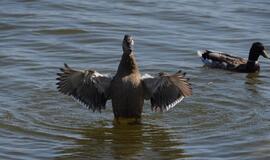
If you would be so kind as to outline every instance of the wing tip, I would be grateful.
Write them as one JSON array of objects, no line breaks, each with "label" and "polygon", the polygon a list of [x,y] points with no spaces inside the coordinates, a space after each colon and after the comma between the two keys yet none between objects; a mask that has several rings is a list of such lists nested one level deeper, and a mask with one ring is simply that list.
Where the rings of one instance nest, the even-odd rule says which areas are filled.
[{"label": "wing tip", "polygon": [[175,101],[167,106],[166,107],[166,111],[168,111],[173,108],[182,101],[185,97],[186,96],[182,96]]},{"label": "wing tip", "polygon": [[65,68],[70,68],[65,62],[64,65]]},{"label": "wing tip", "polygon": [[152,111],[156,112],[160,111],[158,112],[164,112],[164,111],[166,112],[173,108],[178,104],[181,102],[182,102],[182,101],[185,97],[186,96],[181,96],[173,102],[167,105],[160,106],[156,105],[154,105],[151,107]]}]

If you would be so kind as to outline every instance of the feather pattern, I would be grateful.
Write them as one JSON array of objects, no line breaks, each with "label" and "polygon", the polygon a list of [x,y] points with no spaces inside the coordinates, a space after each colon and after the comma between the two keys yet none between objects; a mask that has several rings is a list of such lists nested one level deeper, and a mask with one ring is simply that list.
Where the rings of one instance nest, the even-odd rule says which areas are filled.
[{"label": "feather pattern", "polygon": [[201,59],[204,64],[210,67],[216,68],[220,68],[230,70],[235,70],[242,66],[240,65],[244,65],[247,63],[247,59],[242,58],[240,57],[232,56],[232,55],[216,51],[207,50],[203,51],[198,51],[197,53],[198,55]]},{"label": "feather pattern", "polygon": [[151,106],[152,110],[158,110],[162,111],[165,109],[166,111],[172,108],[183,100],[184,97],[189,96],[192,94],[192,90],[191,85],[188,78],[185,78],[185,73],[181,73],[181,71],[171,75],[164,73],[160,73],[159,76],[155,77],[147,76],[148,77],[142,79],[144,86],[145,95],[145,99],[150,99],[151,103]]},{"label": "feather pattern", "polygon": [[60,68],[61,73],[56,74],[58,75],[57,79],[58,81],[57,85],[58,90],[62,93],[73,97],[76,101],[94,111],[96,110],[101,111],[101,109],[105,109],[105,105],[107,100],[111,97],[109,97],[109,92],[108,92],[112,77],[107,77],[93,70],[86,70],[82,71],[78,70],[75,70],[71,68],[66,64],[64,64],[64,68]]}]

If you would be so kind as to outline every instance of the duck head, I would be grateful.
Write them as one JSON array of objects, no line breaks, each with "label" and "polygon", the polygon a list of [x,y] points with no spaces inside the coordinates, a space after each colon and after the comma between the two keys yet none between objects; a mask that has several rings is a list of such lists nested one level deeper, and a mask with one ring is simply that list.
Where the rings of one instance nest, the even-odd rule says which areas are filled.
[{"label": "duck head", "polygon": [[134,48],[133,49],[134,43],[134,42],[133,38],[129,35],[125,35],[122,43],[123,52],[126,53],[131,54],[129,53],[133,52]]},{"label": "duck head", "polygon": [[270,59],[270,55],[267,53],[263,44],[259,42],[255,42],[254,44],[253,42],[251,49],[250,48],[249,59],[251,61],[257,61],[260,55],[264,57],[265,58]]}]

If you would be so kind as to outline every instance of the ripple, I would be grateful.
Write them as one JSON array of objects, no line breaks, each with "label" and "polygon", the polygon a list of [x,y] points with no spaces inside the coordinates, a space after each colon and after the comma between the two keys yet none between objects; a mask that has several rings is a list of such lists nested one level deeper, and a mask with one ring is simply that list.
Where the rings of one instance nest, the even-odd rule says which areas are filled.
[{"label": "ripple", "polygon": [[[269,62],[265,59],[260,59],[261,73],[253,75],[241,74],[204,67],[195,52],[199,49],[211,49],[225,51],[239,56],[246,57],[251,43],[255,41],[262,41],[268,49],[270,41],[265,33],[269,33],[268,2],[261,0],[254,4],[250,1],[238,2],[234,0],[213,2],[209,1],[144,1],[99,1],[94,3],[89,1],[74,1],[66,0],[59,2],[51,0],[44,1],[36,0],[18,0],[8,2],[0,1],[1,18],[0,31],[0,64],[1,68],[0,77],[0,159],[89,159],[89,157],[99,159],[267,159],[269,155],[269,88]],[[191,81],[193,88],[193,96],[189,97],[168,112],[164,113],[153,113],[149,102],[145,103],[143,117],[143,124],[136,126],[116,126],[112,125],[113,113],[111,104],[109,101],[106,110],[99,114],[95,114],[76,103],[69,97],[58,93],[55,85],[56,72],[65,62],[77,69],[91,68],[103,73],[115,74],[122,53],[121,42],[124,34],[134,34],[136,57],[142,73],[156,74],[162,71],[170,73],[180,69],[186,72]]]},{"label": "ripple", "polygon": [[39,33],[46,34],[61,35],[65,35],[76,34],[80,34],[87,33],[87,31],[79,29],[69,29],[65,28],[67,29],[54,29],[46,30],[42,30],[36,31]]},{"label": "ripple", "polygon": [[6,31],[15,29],[18,28],[14,25],[4,23],[0,23],[0,30],[2,31]]}]

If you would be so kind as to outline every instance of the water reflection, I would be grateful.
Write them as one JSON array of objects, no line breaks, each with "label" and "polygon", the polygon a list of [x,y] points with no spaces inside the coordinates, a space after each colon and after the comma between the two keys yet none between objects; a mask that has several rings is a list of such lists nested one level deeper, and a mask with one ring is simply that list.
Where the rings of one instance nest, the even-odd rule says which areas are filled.
[{"label": "water reflection", "polygon": [[245,83],[246,89],[247,89],[253,93],[253,94],[257,94],[258,93],[257,89],[256,84],[260,84],[261,82],[262,81],[258,78],[259,76],[259,72],[254,72],[256,73],[249,73],[247,74]]},{"label": "water reflection", "polygon": [[62,149],[64,150],[59,154],[63,155],[55,159],[60,160],[64,159],[66,160],[70,159],[74,160],[79,159],[140,159],[144,158],[148,159],[177,159],[189,156],[185,154],[182,148],[182,144],[177,138],[173,138],[166,129],[155,126],[148,124],[144,124],[142,125],[122,125],[106,127],[94,128],[92,126],[82,131],[83,138],[74,142],[76,143],[69,148]]},{"label": "water reflection", "polygon": [[249,80],[256,80],[259,75],[259,72],[256,72],[252,73],[248,73],[246,77],[248,81]]}]

